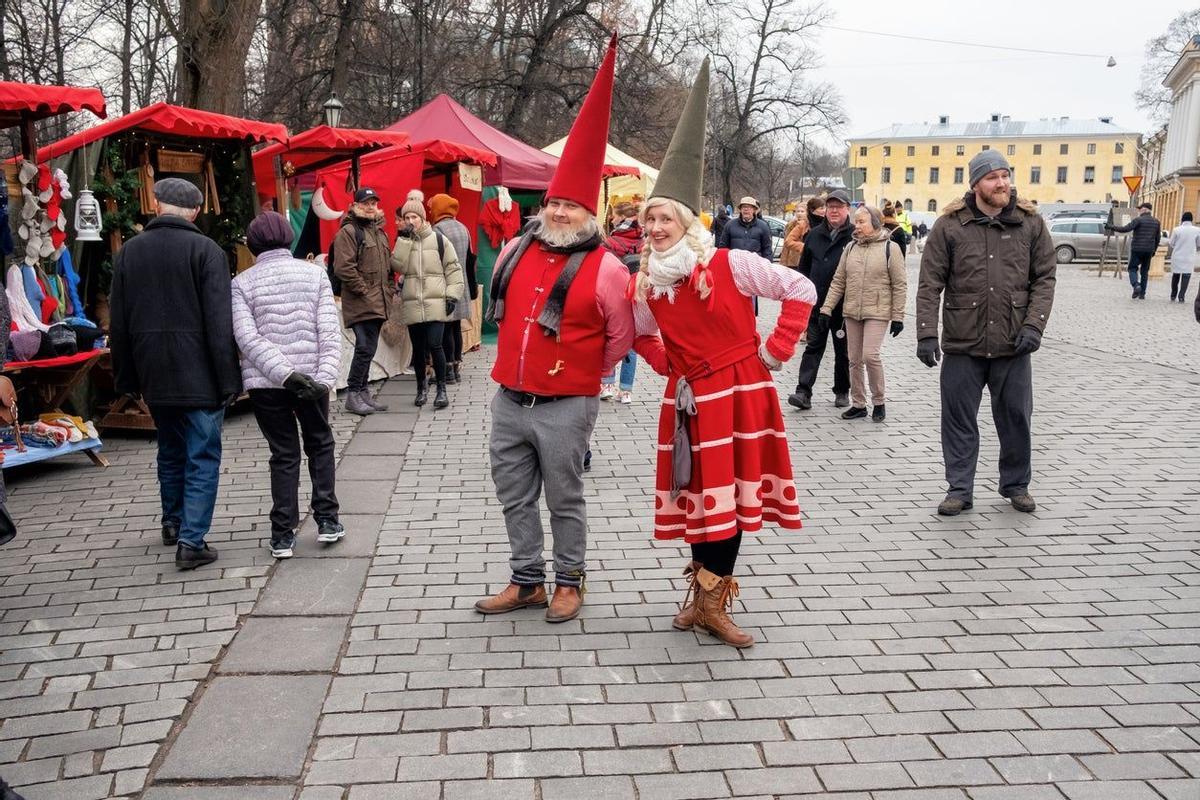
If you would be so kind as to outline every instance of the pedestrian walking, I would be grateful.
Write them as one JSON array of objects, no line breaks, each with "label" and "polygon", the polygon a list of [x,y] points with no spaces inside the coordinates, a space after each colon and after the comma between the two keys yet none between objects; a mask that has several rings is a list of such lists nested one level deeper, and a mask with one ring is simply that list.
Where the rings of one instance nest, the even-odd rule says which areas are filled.
[{"label": "pedestrian walking", "polygon": [[346,410],[357,415],[366,415],[387,410],[387,406],[374,400],[368,388],[370,367],[378,346],[380,331],[389,314],[395,294],[395,280],[389,267],[390,249],[386,232],[382,229],[383,213],[379,205],[379,196],[372,188],[364,187],[357,190],[346,216],[331,245],[333,272],[341,285],[341,307],[344,326],[354,332],[355,345],[347,379]]},{"label": "pedestrian walking", "polygon": [[738,216],[726,225],[717,240],[717,247],[724,249],[742,250],[754,253],[769,261],[773,260],[773,246],[770,228],[759,215],[759,204],[755,198],[746,195],[738,203]]},{"label": "pedestrian walking", "polygon": [[907,279],[903,251],[885,227],[879,210],[869,205],[856,210],[853,220],[855,230],[853,240],[843,253],[816,323],[819,331],[830,324],[833,308],[842,303],[849,358],[851,407],[840,416],[847,420],[867,417],[864,370],[870,385],[872,404],[871,418],[877,423],[886,419],[885,379],[881,351],[884,336],[889,330],[894,338],[903,331],[906,299]]},{"label": "pedestrian walking", "polygon": [[928,235],[929,229],[926,223],[923,221],[919,223],[917,228],[918,236],[918,240],[921,241],[925,239]]},{"label": "pedestrian walking", "polygon": [[435,230],[453,245],[464,275],[464,290],[453,311],[446,320],[443,347],[447,363],[447,383],[451,385],[457,384],[462,380],[461,369],[463,358],[463,322],[470,322],[474,315],[474,302],[478,297],[478,285],[476,271],[476,256],[467,227],[456,219],[460,209],[459,201],[448,194],[436,194],[429,201],[430,219]]},{"label": "pedestrian walking", "polygon": [[584,458],[599,408],[599,380],[631,348],[633,333],[632,312],[626,293],[630,273],[603,245],[596,213],[608,134],[616,45],[614,36],[591,88],[582,105],[546,193],[545,210],[499,255],[492,279],[487,318],[498,325],[497,354],[491,377],[501,386],[491,403],[490,463],[497,496],[502,505],[511,549],[509,584],[499,593],[475,603],[479,613],[494,614],[531,606],[547,606],[543,531],[538,498],[544,493],[550,513],[556,586],[546,614],[547,622],[564,622],[578,615],[582,606],[587,554],[587,510],[582,479]]},{"label": "pedestrian walking", "polygon": [[1160,222],[1152,214],[1152,204],[1145,202],[1138,206],[1139,214],[1128,225],[1122,226],[1106,225],[1107,230],[1117,233],[1132,233],[1130,240],[1130,257],[1128,265],[1129,278],[1132,289],[1132,299],[1145,299],[1150,265],[1153,256],[1160,244],[1162,227]]},{"label": "pedestrian walking", "polygon": [[910,216],[903,203],[896,201],[894,208],[897,221],[907,237],[911,237],[913,232],[913,227]]},{"label": "pedestrian walking", "polygon": [[[777,370],[791,356],[817,295],[809,279],[751,252],[716,248],[697,218],[701,196],[709,69],[707,57],[691,90],[643,214],[649,241],[633,291],[638,351],[656,372],[669,378],[659,417],[656,468],[654,538],[685,541],[692,555],[684,571],[690,585],[672,626],[683,631],[698,627],[737,649],[752,646],[754,637],[736,625],[728,612],[739,591],[734,569],[744,533],[758,532],[766,522],[794,530],[802,525],[779,402],[769,370]],[[782,311],[773,333],[762,342],[757,332],[752,300],[757,295],[782,301]]]},{"label": "pedestrian walking", "polygon": [[731,216],[730,211],[728,206],[722,205],[719,209],[710,229],[714,240],[719,239]]},{"label": "pedestrian walking", "polygon": [[812,197],[806,203],[806,215],[809,231],[818,226],[825,218],[825,201],[823,197]]},{"label": "pedestrian walking", "polygon": [[[605,247],[622,262],[632,274],[639,269],[644,241],[643,229],[638,218],[639,209],[634,203],[624,202],[615,206],[612,232],[605,241]],[[632,392],[636,375],[637,357],[635,351],[631,350],[622,359],[619,366],[604,376],[601,381],[600,398],[603,402],[615,400],[624,405],[632,404]],[[619,368],[619,383],[617,374]]]},{"label": "pedestrian walking", "polygon": [[440,409],[450,405],[447,390],[447,361],[443,343],[446,323],[454,314],[465,292],[465,283],[457,254],[452,243],[427,222],[422,192],[413,190],[399,211],[399,231],[392,256],[391,267],[401,280],[402,318],[407,327],[413,351],[413,361],[416,371],[416,394],[414,405],[421,408],[427,401],[428,389],[426,366],[427,357],[433,364],[436,387],[434,409]]},{"label": "pedestrian walking", "polygon": [[217,551],[206,543],[218,492],[222,448],[221,432],[225,409],[237,399],[242,386],[232,322],[230,266],[224,251],[193,224],[204,198],[197,186],[182,178],[164,178],[154,184],[156,215],[142,232],[128,240],[116,255],[110,297],[110,345],[117,393],[141,397],[149,407],[157,432],[157,469],[162,509],[161,543],[176,547],[175,564],[182,571],[217,561]]},{"label": "pedestrian walking", "polygon": [[[843,251],[852,240],[853,228],[849,218],[850,199],[845,190],[836,189],[825,198],[825,218],[807,235],[798,271],[811,280],[817,292],[817,307],[822,306],[834,276]],[[849,394],[850,384],[848,355],[843,323],[842,306],[838,304],[832,308],[828,327],[822,331],[809,327],[800,364],[796,391],[788,397],[789,404],[802,410],[811,409],[813,389],[828,341],[832,337],[834,354],[834,374],[833,389],[836,408],[846,408],[850,405]]]},{"label": "pedestrian walking", "polygon": [[1193,213],[1184,211],[1180,224],[1172,232],[1169,242],[1171,250],[1171,301],[1186,302],[1186,295],[1190,280],[1198,260],[1197,253],[1200,248],[1200,229],[1193,224]]},{"label": "pedestrian walking", "polygon": [[[1038,349],[1053,303],[1056,267],[1053,242],[1042,217],[1031,203],[1019,199],[1011,183],[1011,169],[1005,158],[993,149],[978,154],[969,161],[970,191],[961,199],[951,202],[935,222],[923,251],[916,299],[918,358],[932,369],[946,353],[941,368],[941,436],[948,492],[937,513],[952,516],[972,507],[975,473],[979,447],[978,414],[984,385],[989,389],[993,418],[999,439],[999,491],[1018,511],[1033,512],[1037,505],[1028,490],[1031,479],[1031,423],[1033,408],[1031,353]],[[942,305],[942,349],[938,345],[938,305]]]},{"label": "pedestrian walking", "polygon": [[890,206],[886,206],[882,212],[882,220],[883,226],[887,231],[891,240],[899,247],[902,257],[907,256],[907,247],[909,242],[909,238],[900,226],[894,212],[894,208]]},{"label": "pedestrian walking", "polygon": [[241,356],[241,371],[257,423],[269,446],[272,505],[270,550],[273,558],[291,558],[300,521],[299,498],[301,451],[307,458],[312,487],[311,509],[317,529],[317,542],[333,544],[344,536],[335,489],[335,441],[329,419],[329,399],[339,377],[341,350],[338,313],[328,276],[318,265],[293,257],[289,249],[294,235],[290,223],[281,215],[271,211],[259,214],[247,229],[247,248],[257,257],[254,266],[235,277],[232,283],[232,308],[234,333]]},{"label": "pedestrian walking", "polygon": [[805,208],[798,208],[785,229],[784,240],[779,260],[780,265],[794,269],[798,268],[802,254],[804,238],[809,230],[808,216]]}]

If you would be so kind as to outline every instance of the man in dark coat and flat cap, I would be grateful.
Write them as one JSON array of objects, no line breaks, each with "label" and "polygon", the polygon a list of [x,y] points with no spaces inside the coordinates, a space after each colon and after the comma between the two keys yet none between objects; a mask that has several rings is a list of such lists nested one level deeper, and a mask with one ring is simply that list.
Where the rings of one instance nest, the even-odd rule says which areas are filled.
[{"label": "man in dark coat and flat cap", "polygon": [[157,216],[116,255],[111,296],[111,343],[116,391],[143,398],[150,408],[158,433],[158,475],[162,505],[162,543],[176,548],[176,567],[184,571],[216,561],[218,553],[205,543],[216,501],[221,457],[221,432],[225,410],[241,392],[241,377],[232,324],[230,265],[222,249],[193,224],[203,200],[200,190],[186,179],[168,178],[154,184]]}]

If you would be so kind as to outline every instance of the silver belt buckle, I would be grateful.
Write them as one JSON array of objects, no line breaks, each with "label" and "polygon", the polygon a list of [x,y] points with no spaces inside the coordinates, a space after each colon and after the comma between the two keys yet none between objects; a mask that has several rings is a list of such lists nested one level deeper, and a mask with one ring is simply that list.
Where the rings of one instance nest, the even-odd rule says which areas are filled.
[{"label": "silver belt buckle", "polygon": [[526,393],[526,400],[522,400],[520,403],[521,406],[531,410],[537,403],[538,398],[534,395]]}]

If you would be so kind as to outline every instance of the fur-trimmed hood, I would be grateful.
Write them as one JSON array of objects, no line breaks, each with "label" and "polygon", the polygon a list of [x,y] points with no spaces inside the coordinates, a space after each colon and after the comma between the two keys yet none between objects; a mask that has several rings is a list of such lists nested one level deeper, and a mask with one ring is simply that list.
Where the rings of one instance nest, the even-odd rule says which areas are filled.
[{"label": "fur-trimmed hood", "polygon": [[[1039,213],[1034,203],[1019,197],[1014,191],[1009,204],[996,219],[1009,224],[1021,224],[1022,218],[1016,211],[1022,211],[1024,215],[1035,216]],[[961,197],[948,204],[943,210],[942,215],[947,216],[958,215],[965,210],[967,215],[959,220],[964,224],[980,216],[979,212],[974,199],[974,192],[968,192]]]}]

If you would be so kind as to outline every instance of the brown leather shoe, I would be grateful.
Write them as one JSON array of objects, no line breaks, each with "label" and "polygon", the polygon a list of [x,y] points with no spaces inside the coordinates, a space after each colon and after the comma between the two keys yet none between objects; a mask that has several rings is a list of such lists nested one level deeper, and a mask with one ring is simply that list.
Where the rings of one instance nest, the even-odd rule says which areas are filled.
[{"label": "brown leather shoe", "polygon": [[679,612],[673,619],[673,627],[684,631],[691,630],[695,622],[697,611],[697,603],[703,591],[696,579],[697,574],[703,567],[700,562],[692,561],[685,568],[683,575],[688,579],[689,585]]},{"label": "brown leather shoe", "polygon": [[697,581],[702,593],[698,593],[695,626],[715,636],[723,642],[739,649],[749,647],[755,643],[753,637],[736,626],[729,615],[728,611],[739,592],[737,583],[732,576],[719,577],[706,569],[701,569],[697,575]]},{"label": "brown leather shoe", "polygon": [[547,597],[544,585],[521,585],[510,583],[506,588],[496,595],[478,601],[475,605],[475,609],[482,614],[500,614],[526,607],[544,607],[547,603]]},{"label": "brown leather shoe", "polygon": [[552,623],[560,623],[573,619],[579,614],[582,604],[582,593],[579,587],[556,585],[553,596],[546,613],[546,621]]}]

